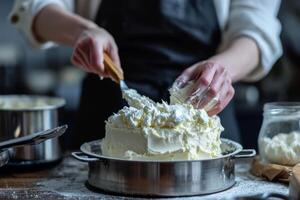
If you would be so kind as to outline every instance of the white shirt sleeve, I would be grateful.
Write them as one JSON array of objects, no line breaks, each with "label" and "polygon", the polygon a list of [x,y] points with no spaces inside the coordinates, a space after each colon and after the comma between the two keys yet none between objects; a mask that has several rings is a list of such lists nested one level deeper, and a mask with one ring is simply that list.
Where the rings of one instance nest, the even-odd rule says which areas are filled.
[{"label": "white shirt sleeve", "polygon": [[266,75],[270,70],[275,62],[282,54],[282,48],[280,38],[281,26],[277,17],[278,10],[280,5],[280,0],[231,0],[228,21],[224,29],[223,37],[222,41],[221,49],[225,48],[235,39],[242,36],[246,36],[251,38],[255,41],[258,46],[260,53],[260,62],[258,66],[243,80],[248,81],[255,81],[260,79]]},{"label": "white shirt sleeve", "polygon": [[9,16],[10,21],[18,30],[24,34],[26,38],[29,42],[32,47],[37,48],[43,48],[41,49],[47,48],[54,45],[54,43],[52,42],[48,42],[42,43],[37,40],[34,35],[32,31],[32,25],[34,18],[39,11],[46,6],[50,4],[54,4],[62,8],[71,11],[75,10],[74,9],[74,0],[15,0],[15,2],[11,12]]}]

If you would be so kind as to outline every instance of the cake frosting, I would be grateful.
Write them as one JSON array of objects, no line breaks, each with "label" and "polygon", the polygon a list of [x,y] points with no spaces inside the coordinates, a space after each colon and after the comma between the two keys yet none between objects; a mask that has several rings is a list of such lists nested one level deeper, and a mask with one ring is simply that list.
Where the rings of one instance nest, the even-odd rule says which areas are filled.
[{"label": "cake frosting", "polygon": [[209,117],[204,109],[196,109],[190,104],[180,102],[175,99],[171,91],[170,104],[163,101],[159,103],[153,101],[147,97],[139,94],[133,89],[123,91],[123,96],[130,106],[126,106],[117,113],[110,116],[106,122],[106,135],[102,142],[102,151],[103,155],[118,158],[137,160],[191,160],[213,158],[221,155],[221,144],[220,135],[223,129],[218,116]]},{"label": "cake frosting", "polygon": [[284,165],[294,165],[298,163],[300,163],[300,132],[291,132],[289,133],[281,133],[277,135],[272,138],[265,137],[260,140],[260,150],[261,156],[271,163],[274,163]]}]

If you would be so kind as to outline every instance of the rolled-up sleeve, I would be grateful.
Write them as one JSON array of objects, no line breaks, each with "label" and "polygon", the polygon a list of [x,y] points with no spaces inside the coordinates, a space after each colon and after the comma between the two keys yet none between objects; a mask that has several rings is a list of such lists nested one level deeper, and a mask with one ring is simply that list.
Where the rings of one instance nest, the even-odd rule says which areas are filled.
[{"label": "rolled-up sleeve", "polygon": [[74,4],[73,0],[15,0],[14,5],[10,14],[9,17],[10,22],[19,30],[24,34],[26,38],[29,42],[32,47],[37,48],[46,48],[54,45],[55,44],[51,42],[47,42],[43,43],[37,40],[32,30],[32,25],[35,17],[39,12],[42,9],[46,6],[52,4],[54,4],[62,8],[71,11],[75,10],[74,9]]},{"label": "rolled-up sleeve", "polygon": [[270,70],[277,59],[281,56],[282,52],[282,48],[280,40],[281,25],[277,17],[278,10],[280,5],[280,0],[232,0],[230,5],[230,9],[228,21],[227,25],[225,27],[223,35],[223,41],[221,47],[221,49],[228,47],[233,40],[237,38],[242,36],[246,36],[252,38],[256,43],[259,49],[260,53],[260,59],[259,64],[248,76],[243,79],[246,81],[255,81],[260,79],[266,75]]}]

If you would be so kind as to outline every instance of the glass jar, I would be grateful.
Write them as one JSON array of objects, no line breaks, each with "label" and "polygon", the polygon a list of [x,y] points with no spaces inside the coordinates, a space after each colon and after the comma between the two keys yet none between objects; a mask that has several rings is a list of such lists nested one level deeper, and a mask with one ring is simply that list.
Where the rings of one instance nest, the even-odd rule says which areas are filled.
[{"label": "glass jar", "polygon": [[264,106],[263,123],[259,134],[258,143],[259,151],[261,160],[266,162],[279,164],[286,165],[293,165],[299,162],[300,158],[300,102],[275,102],[273,103],[266,103]]}]

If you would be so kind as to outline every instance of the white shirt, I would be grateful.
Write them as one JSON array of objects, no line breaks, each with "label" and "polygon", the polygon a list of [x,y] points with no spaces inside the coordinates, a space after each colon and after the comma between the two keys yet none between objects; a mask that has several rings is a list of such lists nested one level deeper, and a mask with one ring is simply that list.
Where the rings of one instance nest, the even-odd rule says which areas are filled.
[{"label": "white shirt", "polygon": [[[280,39],[281,26],[277,17],[278,10],[280,5],[280,0],[213,0],[215,7],[218,20],[222,33],[222,41],[219,50],[226,49],[231,43],[235,39],[242,36],[246,36],[252,38],[256,43],[260,51],[260,61],[258,66],[243,80],[250,81],[255,81],[260,79],[268,73],[277,59],[282,55],[282,49]],[[22,32],[23,32],[32,46],[38,48],[47,48],[53,45],[51,42],[41,43],[36,39],[31,29],[34,17],[42,8],[50,4],[55,4],[66,10],[77,13],[82,16],[93,20],[99,7],[101,0],[83,0],[79,1],[69,0],[16,0],[10,16],[11,22]]]}]

